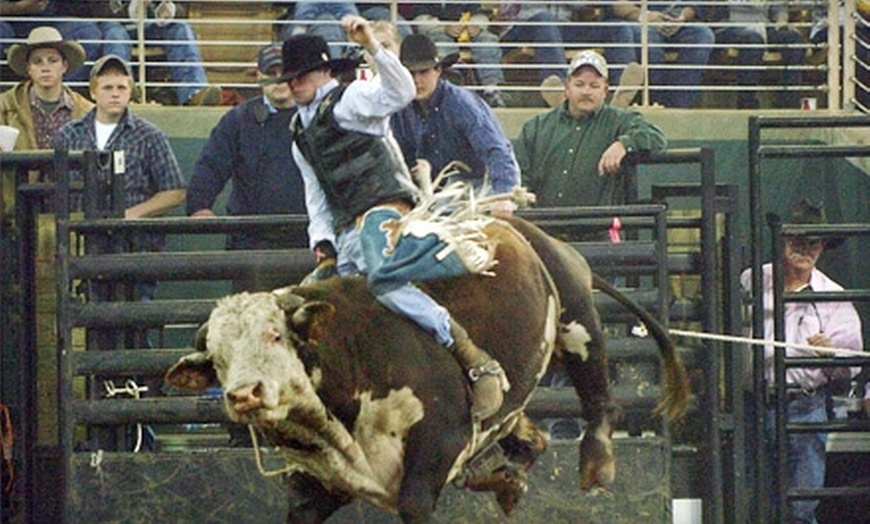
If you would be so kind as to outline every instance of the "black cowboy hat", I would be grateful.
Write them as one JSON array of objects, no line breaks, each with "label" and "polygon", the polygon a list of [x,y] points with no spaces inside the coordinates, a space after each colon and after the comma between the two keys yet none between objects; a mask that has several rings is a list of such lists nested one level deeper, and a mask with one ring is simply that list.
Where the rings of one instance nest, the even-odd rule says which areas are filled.
[{"label": "black cowboy hat", "polygon": [[288,81],[318,69],[327,69],[337,74],[351,70],[359,64],[359,60],[354,58],[330,59],[328,45],[325,39],[317,35],[305,34],[298,34],[286,39],[282,46],[282,55],[283,73],[278,81]]},{"label": "black cowboy hat", "polygon": [[412,34],[403,39],[400,49],[400,59],[402,64],[411,72],[431,69],[440,66],[444,68],[448,68],[455,64],[459,58],[459,54],[455,53],[442,57],[439,56],[437,48],[435,44],[428,36],[421,34]]},{"label": "black cowboy hat", "polygon": [[[792,224],[821,225],[829,225],[824,208],[824,201],[813,202],[809,199],[803,198],[792,203],[789,208],[789,216],[787,220],[781,220],[778,216],[772,215],[768,215],[768,221],[775,220]],[[845,241],[845,237],[839,236],[825,236],[825,249],[833,249],[838,247]]]}]

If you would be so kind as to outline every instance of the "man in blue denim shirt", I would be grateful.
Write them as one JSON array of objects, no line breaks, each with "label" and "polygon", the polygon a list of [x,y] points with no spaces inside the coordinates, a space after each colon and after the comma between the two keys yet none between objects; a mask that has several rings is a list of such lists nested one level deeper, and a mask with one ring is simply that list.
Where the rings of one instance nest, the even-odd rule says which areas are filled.
[{"label": "man in blue denim shirt", "polygon": [[[403,64],[411,71],[417,91],[414,102],[392,116],[391,126],[407,163],[413,167],[419,159],[427,161],[435,174],[454,161],[462,161],[470,170],[461,176],[479,189],[485,186],[495,194],[507,193],[520,184],[520,173],[513,149],[499,122],[485,101],[466,89],[449,83],[441,78],[443,64],[434,43],[424,35],[411,35],[402,42],[400,57]],[[513,204],[506,200],[496,212],[511,213]]]}]

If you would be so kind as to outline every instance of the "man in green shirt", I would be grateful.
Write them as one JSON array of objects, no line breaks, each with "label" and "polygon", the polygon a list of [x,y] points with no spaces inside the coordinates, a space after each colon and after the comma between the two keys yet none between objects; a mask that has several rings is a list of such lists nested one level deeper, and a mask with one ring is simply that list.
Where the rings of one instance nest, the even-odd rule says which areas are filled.
[{"label": "man in green shirt", "polygon": [[561,105],[526,122],[514,146],[524,185],[537,196],[536,207],[553,207],[611,205],[622,203],[621,184],[622,160],[629,151],[660,151],[666,147],[666,139],[658,127],[646,121],[640,114],[605,103],[608,90],[608,66],[603,56],[593,51],[583,51],[574,57],[569,67],[565,87],[566,100]]}]

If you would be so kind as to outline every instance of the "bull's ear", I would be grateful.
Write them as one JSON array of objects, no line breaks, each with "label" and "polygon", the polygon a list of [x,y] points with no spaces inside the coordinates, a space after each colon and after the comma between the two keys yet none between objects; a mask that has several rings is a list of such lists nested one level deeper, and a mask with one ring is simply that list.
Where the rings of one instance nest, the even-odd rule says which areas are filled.
[{"label": "bull's ear", "polygon": [[300,307],[296,309],[290,317],[290,322],[288,328],[295,332],[303,341],[310,342],[315,342],[320,339],[334,315],[335,311],[335,307],[327,302],[317,301],[313,301],[304,304]]},{"label": "bull's ear", "polygon": [[198,351],[183,357],[167,371],[164,379],[166,383],[178,388],[194,392],[200,392],[217,383],[217,377],[211,361],[203,352]]}]

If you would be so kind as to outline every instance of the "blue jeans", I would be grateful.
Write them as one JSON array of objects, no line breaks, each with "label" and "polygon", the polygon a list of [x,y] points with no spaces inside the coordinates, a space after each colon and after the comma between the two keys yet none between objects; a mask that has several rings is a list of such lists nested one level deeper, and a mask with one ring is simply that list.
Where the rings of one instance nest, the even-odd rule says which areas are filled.
[{"label": "blue jeans", "polygon": [[[680,89],[652,90],[651,99],[667,107],[684,108],[691,108],[699,92],[692,88],[700,84],[702,73],[702,67],[708,63],[714,40],[713,32],[709,27],[701,25],[686,25],[669,38],[652,28],[648,28],[648,55],[650,67],[648,77],[651,86],[682,86]],[[670,48],[677,52],[676,65],[686,65],[690,67],[684,69],[665,63],[669,44],[674,46]],[[630,26],[634,34],[634,42],[639,44],[641,40],[641,25]],[[636,57],[640,60],[640,52],[638,48]],[[663,63],[665,67],[655,67]]]},{"label": "blue jeans", "polygon": [[[51,26],[56,28],[61,34],[65,40],[71,40],[79,42],[85,50],[87,61],[91,62],[102,56],[100,41],[102,38],[102,34],[96,23],[88,21],[52,22],[0,22],[0,39],[11,39],[16,38],[25,39],[33,28],[41,26]],[[87,81],[89,68],[82,67],[76,70],[67,72],[66,81]],[[0,56],[6,56],[5,45],[0,41]]]},{"label": "blue jeans", "polygon": [[555,22],[566,22],[549,12],[540,12],[528,19],[533,25],[516,24],[502,36],[502,42],[520,44],[529,43],[543,45],[535,48],[535,63],[543,67],[538,70],[541,81],[552,74],[565,79],[567,67],[565,59],[565,43],[573,44],[578,43],[605,44],[605,57],[611,67],[609,73],[609,84],[618,85],[624,65],[637,60],[637,52],[633,45],[634,41],[634,34],[631,26],[598,26],[554,25]]},{"label": "blue jeans", "polygon": [[[180,21],[162,25],[151,22],[145,24],[144,33],[145,40],[181,42],[173,44],[162,44],[166,52],[166,61],[174,64],[170,68],[172,82],[176,84],[176,97],[180,105],[187,103],[194,94],[207,85],[208,81],[197,44],[195,32],[189,23]],[[132,48],[134,37],[125,26],[118,22],[100,22],[99,26],[105,41],[103,48],[103,54],[115,54],[129,62],[132,56]]]},{"label": "blue jeans", "polygon": [[293,20],[315,22],[304,26],[293,24],[283,25],[280,32],[280,37],[282,41],[295,34],[302,32],[323,37],[330,44],[329,48],[332,59],[340,58],[349,50],[351,46],[337,45],[333,43],[347,41],[347,37],[339,22],[344,15],[359,15],[354,2],[331,2],[301,1],[296,3],[292,16]]},{"label": "blue jeans", "polygon": [[[341,276],[368,272],[370,276],[390,259],[383,251],[387,244],[385,235],[379,229],[382,222],[399,216],[398,212],[387,209],[385,214],[369,213],[359,229],[349,228],[339,234],[336,240],[336,247],[338,254],[338,271]],[[381,287],[369,277],[369,286],[378,301],[393,312],[409,318],[435,337],[438,342],[448,348],[453,344],[449,323],[450,316],[446,309],[419,289],[408,282],[397,286]]]},{"label": "blue jeans", "polygon": [[[787,460],[788,488],[820,488],[824,486],[825,476],[825,450],[827,437],[827,433],[790,433],[787,451]],[[788,403],[788,421],[792,423],[827,422],[826,402],[828,394],[820,391],[812,396],[800,396]],[[814,512],[819,500],[797,500],[789,503],[787,523],[817,524]],[[769,409],[766,419],[765,437],[766,453],[768,470],[776,474],[776,454],[775,409]],[[776,500],[771,500],[772,509]]]},{"label": "blue jeans", "polygon": [[[480,84],[486,86],[494,86],[504,83],[503,73],[500,67],[502,52],[498,46],[499,38],[494,34],[483,29],[478,35],[473,38],[470,48],[473,62],[477,65],[476,73]],[[455,39],[447,33],[443,25],[429,25],[418,28],[419,33],[429,36],[432,41],[438,44],[439,53],[443,56],[459,52],[460,48]]]},{"label": "blue jeans", "polygon": [[[799,47],[793,48],[784,46],[804,43],[803,37],[795,31],[768,29],[767,34],[767,45],[781,54],[785,69],[781,70],[779,83],[783,86],[798,86],[801,81],[801,71],[795,67],[803,64],[805,60],[805,50]],[[748,47],[740,49],[737,61],[738,65],[745,66],[737,70],[737,84],[742,87],[758,86],[761,76],[764,47]],[[753,30],[739,27],[733,27],[717,31],[715,37],[717,43],[764,46],[765,42],[761,34]],[[798,109],[800,95],[795,91],[781,90],[776,93],[775,107]],[[740,91],[738,95],[738,108],[758,109],[759,105],[756,91]]]}]

